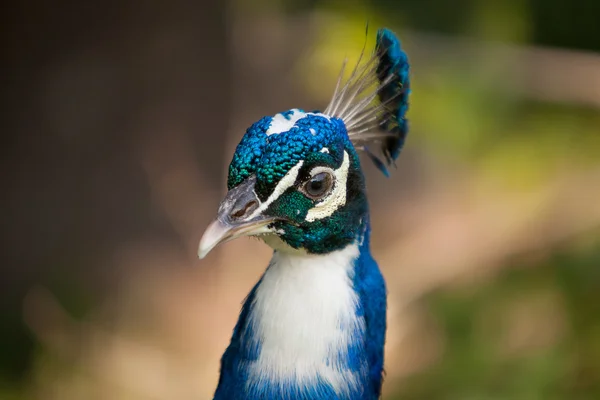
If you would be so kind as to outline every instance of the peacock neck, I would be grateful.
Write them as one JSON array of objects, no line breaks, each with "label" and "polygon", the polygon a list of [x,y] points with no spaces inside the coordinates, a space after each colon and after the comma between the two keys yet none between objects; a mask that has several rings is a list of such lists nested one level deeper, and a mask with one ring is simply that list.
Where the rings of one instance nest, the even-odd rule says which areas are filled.
[{"label": "peacock neck", "polygon": [[385,284],[377,266],[369,252],[369,230],[367,225],[358,240],[341,249],[322,256],[275,251],[267,269],[246,300],[230,345],[222,359],[221,378],[214,399],[278,398],[289,399],[357,399],[368,400],[378,398],[381,381],[385,327]]}]

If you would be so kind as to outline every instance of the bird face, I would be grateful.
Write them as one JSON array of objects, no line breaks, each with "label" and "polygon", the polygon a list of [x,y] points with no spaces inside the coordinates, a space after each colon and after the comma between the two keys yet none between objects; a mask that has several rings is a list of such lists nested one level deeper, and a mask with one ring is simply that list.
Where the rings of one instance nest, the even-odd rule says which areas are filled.
[{"label": "bird face", "polygon": [[203,258],[216,244],[242,236],[260,236],[266,243],[279,250],[322,254],[342,248],[354,240],[362,227],[361,221],[367,212],[367,204],[359,159],[342,120],[316,112],[308,113],[294,109],[258,121],[249,128],[237,148],[229,167],[228,184],[229,191],[220,206],[217,218],[207,230],[200,244],[199,255]]}]

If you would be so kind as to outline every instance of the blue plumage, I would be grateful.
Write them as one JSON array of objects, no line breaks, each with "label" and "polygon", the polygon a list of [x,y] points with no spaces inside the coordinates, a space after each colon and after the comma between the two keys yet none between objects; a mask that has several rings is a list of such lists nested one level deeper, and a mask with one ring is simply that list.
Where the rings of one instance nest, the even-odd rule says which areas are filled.
[{"label": "blue plumage", "polygon": [[[378,30],[375,53],[363,66],[357,65],[348,81],[341,85],[341,75],[331,102],[324,112],[294,109],[261,119],[250,127],[238,145],[229,168],[228,193],[219,208],[217,219],[209,226],[200,243],[199,254],[202,259],[216,244],[242,236],[257,236],[274,249],[270,265],[245,300],[230,343],[221,360],[221,373],[215,396],[215,400],[270,399],[301,400],[376,400],[381,394],[386,324],[386,290],[384,278],[370,252],[370,222],[364,177],[357,151],[365,151],[378,168],[388,175],[387,167],[399,156],[408,128],[406,118],[409,90],[409,64],[398,40],[390,30]],[[383,160],[369,150],[372,145],[382,152]]]},{"label": "blue plumage", "polygon": [[405,52],[401,50],[400,42],[394,34],[389,29],[380,29],[377,34],[376,54],[379,60],[376,71],[379,81],[384,82],[388,77],[392,77],[388,84],[379,91],[379,101],[385,105],[385,111],[382,115],[380,128],[393,134],[383,144],[382,150],[388,164],[393,163],[398,157],[408,131],[408,122],[405,117],[408,106],[408,98],[410,93],[409,66],[408,58]]},{"label": "blue plumage", "polygon": [[387,299],[387,293],[384,279],[375,260],[371,257],[370,248],[370,228],[368,225],[359,257],[356,263],[355,275],[353,280],[354,288],[359,293],[360,305],[358,312],[363,313],[367,327],[365,339],[365,355],[369,366],[368,381],[364,386],[365,394],[361,399],[376,399],[380,398],[383,375],[385,337],[387,325],[386,319]]}]

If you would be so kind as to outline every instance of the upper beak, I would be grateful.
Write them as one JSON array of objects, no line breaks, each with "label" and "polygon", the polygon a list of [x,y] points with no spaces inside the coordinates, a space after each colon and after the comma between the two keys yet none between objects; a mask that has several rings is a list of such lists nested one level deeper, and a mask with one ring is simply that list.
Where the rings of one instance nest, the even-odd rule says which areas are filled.
[{"label": "upper beak", "polygon": [[202,237],[199,245],[198,254],[200,259],[204,258],[211,250],[219,244],[243,236],[249,236],[269,232],[268,225],[276,219],[263,216],[259,209],[260,203],[254,191],[254,187],[256,179],[253,175],[241,184],[229,191],[219,206],[217,217],[207,228]]}]

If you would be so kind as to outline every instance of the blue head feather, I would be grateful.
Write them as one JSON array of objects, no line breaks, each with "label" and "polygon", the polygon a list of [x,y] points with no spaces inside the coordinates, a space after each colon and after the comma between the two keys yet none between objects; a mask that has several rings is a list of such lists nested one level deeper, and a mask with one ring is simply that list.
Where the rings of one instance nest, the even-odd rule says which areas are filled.
[{"label": "blue head feather", "polygon": [[257,176],[257,183],[256,192],[261,200],[265,200],[279,181],[289,170],[301,160],[305,160],[309,155],[319,153],[323,148],[327,148],[328,154],[335,154],[340,155],[344,148],[348,148],[352,146],[342,120],[316,112],[307,113],[299,109],[292,109],[278,114],[274,117],[265,117],[250,126],[238,146],[229,167],[228,184],[229,189],[233,188],[253,174]]}]

